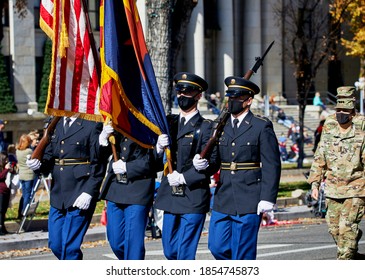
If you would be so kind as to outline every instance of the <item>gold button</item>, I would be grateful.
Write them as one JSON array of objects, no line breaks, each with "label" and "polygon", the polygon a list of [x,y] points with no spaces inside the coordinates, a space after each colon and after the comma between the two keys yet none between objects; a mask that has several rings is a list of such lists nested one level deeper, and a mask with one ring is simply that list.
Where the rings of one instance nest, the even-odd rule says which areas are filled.
[{"label": "gold button", "polygon": [[60,171],[63,171],[63,167],[62,168],[61,166]]},{"label": "gold button", "polygon": [[126,147],[123,147],[123,151],[126,151]]},{"label": "gold button", "polygon": [[120,159],[125,160],[125,157],[124,156]]},{"label": "gold button", "polygon": [[189,145],[192,145],[192,142],[190,142]]},{"label": "gold button", "polygon": [[236,153],[232,152],[232,156],[236,155],[234,154]]},{"label": "gold button", "polygon": [[235,146],[235,143],[233,141],[232,146]]},{"label": "gold button", "polygon": [[128,138],[125,138],[124,141],[127,142],[128,140]]},{"label": "gold button", "polygon": [[75,143],[78,145],[81,143],[77,142]]},{"label": "gold button", "polygon": [[64,151],[62,150],[60,150],[60,153],[64,153]]},{"label": "gold button", "polygon": [[234,175],[235,173],[235,171],[231,171],[231,174]]},{"label": "gold button", "polygon": [[250,142],[248,142],[247,145],[250,145]]},{"label": "gold button", "polygon": [[64,144],[64,141],[61,141],[61,144]]}]

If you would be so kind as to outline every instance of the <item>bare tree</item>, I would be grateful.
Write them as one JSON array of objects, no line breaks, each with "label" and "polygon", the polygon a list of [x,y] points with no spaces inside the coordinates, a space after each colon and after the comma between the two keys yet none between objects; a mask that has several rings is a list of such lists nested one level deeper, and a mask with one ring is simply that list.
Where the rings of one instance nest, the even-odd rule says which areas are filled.
[{"label": "bare tree", "polygon": [[299,150],[298,168],[303,168],[304,150],[304,118],[305,110],[309,96],[315,92],[315,78],[320,67],[325,63],[337,56],[337,50],[336,48],[338,40],[340,24],[332,20],[329,14],[329,5],[331,1],[317,0],[283,0],[281,6],[275,8],[275,13],[277,18],[284,26],[283,30],[285,30],[283,43],[285,48],[285,53],[289,56],[289,60],[295,65],[295,76],[297,87],[297,93],[296,98],[299,105],[299,121],[300,129]]},{"label": "bare tree", "polygon": [[176,67],[176,60],[182,43],[185,37],[187,27],[191,17],[192,10],[196,5],[198,0],[152,0],[146,1],[146,5],[148,20],[147,43],[151,57],[165,110],[169,114],[171,111],[172,80]]},{"label": "bare tree", "polygon": [[[15,9],[18,14],[19,18],[24,18],[27,14],[27,9],[26,11],[27,4],[27,0],[16,0],[14,5]],[[5,10],[8,8],[9,1],[7,0],[0,0],[0,14],[3,15]],[[0,22],[0,43],[2,40],[4,35],[3,32],[3,23],[1,19]]]}]

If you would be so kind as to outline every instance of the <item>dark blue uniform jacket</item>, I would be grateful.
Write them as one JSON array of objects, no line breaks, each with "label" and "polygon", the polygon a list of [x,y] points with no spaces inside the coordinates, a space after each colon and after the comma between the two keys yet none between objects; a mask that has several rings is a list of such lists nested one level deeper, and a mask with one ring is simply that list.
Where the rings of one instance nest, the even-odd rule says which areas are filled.
[{"label": "dark blue uniform jacket", "polygon": [[[99,194],[99,190],[104,176],[105,169],[103,164],[99,162],[99,135],[102,129],[102,123],[98,123],[82,119],[76,119],[71,126],[65,136],[63,129],[63,119],[61,118],[57,124],[49,145],[46,147],[41,166],[41,172],[45,174],[51,172],[52,176],[50,204],[57,209],[62,209],[71,207],[79,195],[84,192],[88,193],[96,200]],[[61,165],[55,164],[55,159],[78,159],[80,162],[89,161],[89,164]]]},{"label": "dark blue uniform jacket", "polygon": [[230,170],[221,170],[219,184],[215,191],[213,210],[223,213],[233,215],[239,215],[257,212],[257,206],[260,200],[265,200],[274,203],[276,202],[281,171],[281,165],[280,156],[277,139],[273,129],[272,123],[268,119],[256,116],[249,111],[247,115],[243,120],[238,129],[238,133],[234,136],[232,125],[230,119],[226,123],[224,130],[219,140],[219,152],[221,163],[261,163],[261,168],[234,171]]},{"label": "dark blue uniform jacket", "polygon": [[[217,160],[217,148],[214,148],[207,159],[209,160],[209,167],[203,171],[197,171],[193,165],[192,160],[195,155],[203,150],[211,135],[212,129],[212,122],[208,120],[204,120],[199,112],[186,123],[182,131],[178,131],[178,116],[174,115],[168,116],[171,140],[171,153],[173,165],[173,169],[183,174],[186,182],[186,189],[184,198],[171,195],[171,187],[168,182],[167,177],[163,177],[156,198],[155,208],[163,210],[175,214],[200,213],[205,213],[209,211],[210,195],[210,191],[209,187],[210,181],[210,176],[214,174],[218,169]],[[194,137],[196,137],[196,145],[193,144]]]}]

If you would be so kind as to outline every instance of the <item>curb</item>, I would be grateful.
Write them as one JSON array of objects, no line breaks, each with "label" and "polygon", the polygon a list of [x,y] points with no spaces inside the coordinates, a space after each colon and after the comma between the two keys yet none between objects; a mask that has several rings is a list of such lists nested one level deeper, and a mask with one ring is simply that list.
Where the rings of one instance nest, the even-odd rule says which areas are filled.
[{"label": "curb", "polygon": [[[24,250],[37,248],[48,247],[48,219],[38,220],[26,221],[23,228],[28,231],[17,234],[21,222],[9,222],[5,223],[7,230],[12,233],[0,237],[0,253],[2,252],[16,250]],[[95,226],[95,224],[100,224],[100,220],[101,214],[95,214],[92,219],[91,224],[84,238],[84,242],[89,242],[102,240],[106,240],[105,226]],[[29,228],[27,228],[29,224]]]},{"label": "curb", "polygon": [[[28,231],[18,234],[17,233],[0,236],[0,253],[3,252],[17,250],[25,250],[39,248],[48,247],[48,220],[44,219],[45,220],[35,220],[31,221]],[[313,218],[314,216],[306,205],[296,206],[285,208],[279,208],[274,214],[276,220],[281,222],[291,220],[295,220],[303,218]],[[91,242],[95,241],[106,240],[106,230],[105,226],[100,225],[100,214],[94,215],[90,226],[84,238],[84,242]],[[20,223],[13,222],[5,224],[9,232],[16,232],[19,228]],[[27,228],[27,223],[25,223],[25,228]]]}]

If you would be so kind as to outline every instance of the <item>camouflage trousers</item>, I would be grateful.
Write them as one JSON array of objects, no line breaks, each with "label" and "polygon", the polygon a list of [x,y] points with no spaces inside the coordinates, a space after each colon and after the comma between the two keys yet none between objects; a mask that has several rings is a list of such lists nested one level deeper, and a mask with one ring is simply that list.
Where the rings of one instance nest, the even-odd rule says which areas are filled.
[{"label": "camouflage trousers", "polygon": [[365,198],[356,198],[338,199],[326,198],[327,209],[326,220],[328,227],[328,232],[331,234],[337,245],[337,260],[347,260],[354,259],[358,249],[358,243],[360,236],[359,224],[364,214],[365,208]]}]

